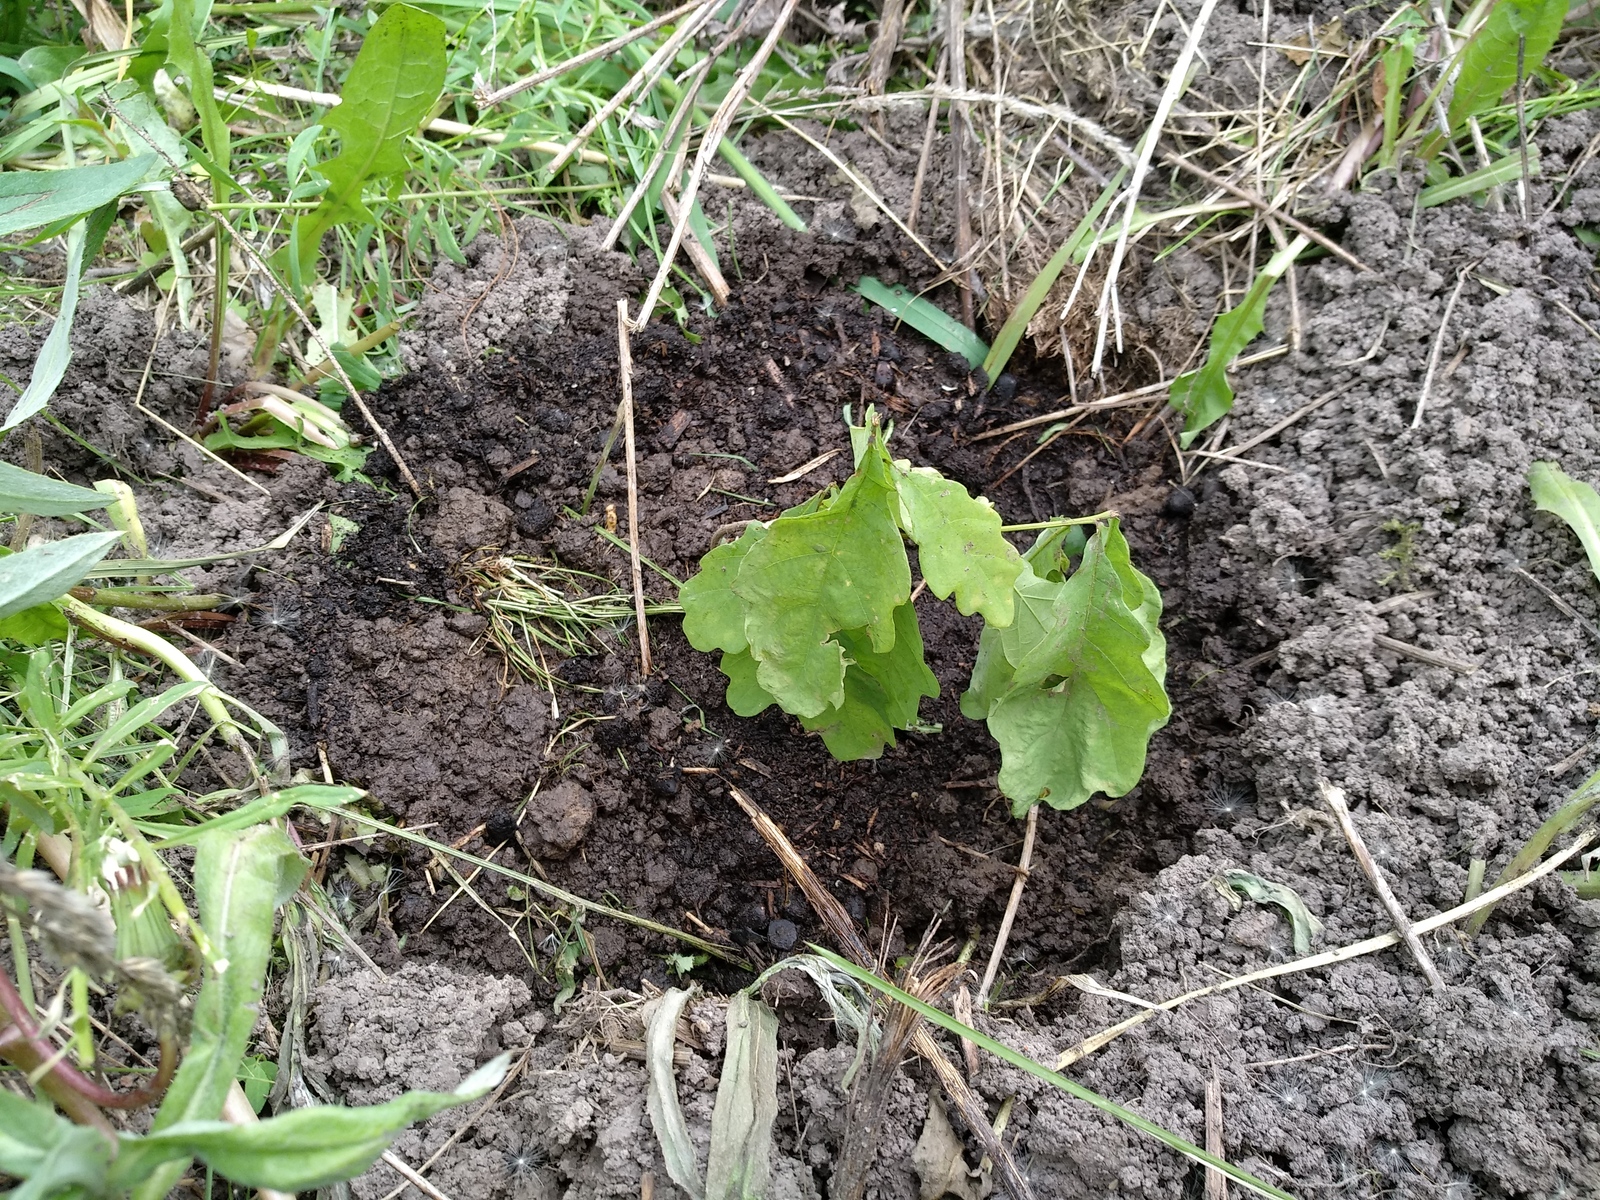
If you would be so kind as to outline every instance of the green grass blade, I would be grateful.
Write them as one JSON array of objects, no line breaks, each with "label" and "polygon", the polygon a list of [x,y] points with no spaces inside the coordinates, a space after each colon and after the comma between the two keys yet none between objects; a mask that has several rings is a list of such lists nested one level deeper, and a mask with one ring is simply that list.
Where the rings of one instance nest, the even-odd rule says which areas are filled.
[{"label": "green grass blade", "polygon": [[1226,1174],[1229,1178],[1259,1194],[1278,1200],[1296,1200],[1293,1196],[1234,1166],[1163,1128],[961,1022],[831,951],[812,945],[811,950],[836,968],[899,1003],[913,1010],[930,1022],[973,1043],[1011,1065],[1151,1136],[1188,1158]]},{"label": "green grass blade", "polygon": [[801,232],[806,231],[807,225],[793,210],[759,171],[726,137],[719,143],[719,153],[738,177],[743,180],[754,195],[765,203],[786,226]]},{"label": "green grass blade", "polygon": [[[1430,208],[1484,191],[1490,188],[1513,182],[1520,178],[1522,173],[1522,156],[1518,153],[1504,157],[1485,167],[1464,176],[1449,179],[1423,189],[1419,195],[1418,204],[1420,208]],[[1536,146],[1528,148],[1528,168],[1531,175],[1538,175],[1539,158]]]},{"label": "green grass blade", "polygon": [[[1498,887],[1530,870],[1560,835],[1577,824],[1600,800],[1600,771],[1591,776],[1570,795],[1560,808],[1538,828],[1497,877],[1494,887]],[[1473,938],[1487,921],[1496,906],[1490,905],[1473,914],[1466,926],[1466,935]]]},{"label": "green grass blade", "polygon": [[1003,370],[1026,332],[1028,326],[1069,261],[1074,261],[1078,251],[1091,235],[1093,228],[1118,190],[1128,169],[1124,166],[1106,185],[1092,206],[1067,239],[1027,288],[1019,304],[1008,317],[982,364],[982,370],[991,384]]},{"label": "green grass blade", "polygon": [[949,352],[959,354],[975,369],[982,364],[989,352],[987,344],[975,333],[925,299],[913,295],[901,286],[888,287],[873,276],[862,276],[855,290],[869,301],[883,307],[898,319],[910,325]]}]

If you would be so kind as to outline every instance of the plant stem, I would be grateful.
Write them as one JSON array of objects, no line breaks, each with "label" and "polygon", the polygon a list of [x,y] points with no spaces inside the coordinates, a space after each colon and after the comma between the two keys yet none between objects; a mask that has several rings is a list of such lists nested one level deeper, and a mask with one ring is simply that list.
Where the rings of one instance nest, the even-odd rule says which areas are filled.
[{"label": "plant stem", "polygon": [[1116,510],[1107,510],[1089,516],[1077,518],[1054,518],[1048,521],[1011,525],[1002,525],[1001,532],[1023,532],[1092,524],[1121,516]]},{"label": "plant stem", "polygon": [[228,744],[242,752],[250,760],[241,730],[228,711],[220,692],[188,657],[162,638],[145,629],[98,611],[69,594],[57,602],[69,618],[98,637],[154,657],[184,680],[207,683],[197,698]]},{"label": "plant stem", "polygon": [[85,604],[102,607],[118,607],[146,611],[169,612],[188,612],[213,610],[230,601],[231,597],[221,594],[170,595],[146,592],[134,589],[80,587],[71,588],[70,595]]}]

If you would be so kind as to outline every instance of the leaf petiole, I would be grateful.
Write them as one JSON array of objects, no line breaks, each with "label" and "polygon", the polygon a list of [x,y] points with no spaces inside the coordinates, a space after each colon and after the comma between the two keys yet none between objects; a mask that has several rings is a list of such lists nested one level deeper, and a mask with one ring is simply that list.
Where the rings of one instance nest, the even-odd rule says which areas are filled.
[{"label": "leaf petiole", "polygon": [[1117,518],[1121,515],[1115,510],[1106,510],[1089,516],[1074,518],[1053,518],[1046,521],[1023,524],[1001,525],[1001,532],[1019,532],[1036,531],[1074,526],[1096,524],[1109,519]]}]

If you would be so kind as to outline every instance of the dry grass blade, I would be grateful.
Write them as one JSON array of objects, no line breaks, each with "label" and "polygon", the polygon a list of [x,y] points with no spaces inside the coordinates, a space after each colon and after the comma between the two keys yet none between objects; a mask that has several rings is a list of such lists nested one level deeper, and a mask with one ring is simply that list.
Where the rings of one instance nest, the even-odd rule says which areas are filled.
[{"label": "dry grass blade", "polygon": [[[753,825],[800,887],[820,919],[850,960],[867,971],[878,971],[878,962],[839,901],[826,889],[783,832],[742,790],[730,783],[729,792],[752,821]],[[911,1036],[911,1047],[931,1065],[950,1099],[997,1168],[1005,1187],[1016,1200],[1032,1200],[1032,1191],[1011,1154],[990,1125],[981,1102],[936,1043],[925,1025],[919,1022]]]},{"label": "dry grass blade", "polygon": [[[1161,1012],[1170,1011],[1197,999],[1285,975],[1294,974],[1347,961],[1400,944],[1399,932],[1391,932],[1329,951],[1271,966],[1176,996],[1104,1030],[1062,1053],[1057,1060],[1056,1070],[1060,1071],[1098,1050]],[[1595,831],[1591,829],[1582,833],[1566,850],[1536,867],[1452,909],[1414,923],[1413,930],[1419,934],[1428,933],[1498,904],[1502,900],[1542,879],[1588,847],[1595,840]]]},{"label": "dry grass blade", "polygon": [[628,539],[639,649],[641,676],[650,676],[651,660],[639,545],[637,470],[632,389],[632,364],[629,330],[628,303],[625,297],[617,300],[619,373],[622,396],[621,403],[625,442],[628,520]]}]

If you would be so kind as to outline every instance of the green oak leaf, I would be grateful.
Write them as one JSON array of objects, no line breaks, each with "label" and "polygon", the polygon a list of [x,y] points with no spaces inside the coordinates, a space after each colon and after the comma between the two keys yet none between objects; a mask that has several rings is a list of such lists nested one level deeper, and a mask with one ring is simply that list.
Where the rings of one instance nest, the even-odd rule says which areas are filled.
[{"label": "green oak leaf", "polygon": [[806,730],[820,734],[833,757],[841,761],[880,757],[884,747],[896,745],[895,730],[907,728],[916,721],[920,698],[938,696],[938,681],[924,663],[922,641],[914,607],[908,602],[895,610],[896,641],[888,653],[873,652],[869,640],[858,631],[842,631],[837,635],[849,656],[844,685],[844,701],[815,717],[799,719]]},{"label": "green oak leaf", "polygon": [[920,569],[934,595],[945,600],[953,594],[962,615],[982,614],[989,625],[1003,627],[1011,624],[1013,613],[1013,587],[1021,571],[1021,557],[1001,532],[1001,518],[986,498],[970,496],[965,487],[930,468],[912,468],[908,460],[897,460],[893,465],[899,495],[901,526],[918,547]]},{"label": "green oak leaf", "polygon": [[726,696],[726,703],[730,710],[740,717],[754,717],[775,702],[773,697],[761,687],[757,679],[757,664],[747,649],[735,652],[724,651],[720,664],[720,668],[729,681]]},{"label": "green oak leaf", "polygon": [[749,646],[745,634],[746,606],[732,591],[732,584],[748,551],[767,534],[766,527],[752,523],[736,541],[716,546],[702,558],[699,571],[684,584],[680,591],[680,602],[684,608],[683,630],[686,638],[695,649],[707,652],[717,648],[731,654],[743,651]]},{"label": "green oak leaf", "polygon": [[876,434],[860,466],[827,507],[805,515],[780,517],[747,552],[732,582],[732,593],[747,604],[745,632],[761,686],[791,714],[810,719],[844,703],[845,654],[843,646],[830,636],[840,630],[864,630],[873,650],[882,654],[892,649],[895,637],[894,610],[910,597],[910,568],[896,518],[897,502],[888,459]]},{"label": "green oak leaf", "polygon": [[1133,567],[1119,524],[1114,518],[1087,543],[1080,568],[1062,583],[1038,576],[1030,560],[1018,581],[1016,618],[1011,628],[984,630],[971,688],[962,698],[962,711],[972,719],[984,718],[1003,751],[998,783],[1019,816],[1041,800],[1060,810],[1079,806],[1097,791],[1118,797],[1131,789],[1142,775],[1149,737],[1169,719],[1170,707],[1165,691],[1165,642],[1158,625],[1162,604],[1156,586]]}]

